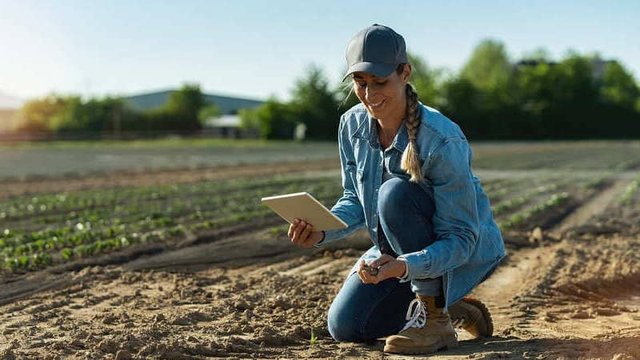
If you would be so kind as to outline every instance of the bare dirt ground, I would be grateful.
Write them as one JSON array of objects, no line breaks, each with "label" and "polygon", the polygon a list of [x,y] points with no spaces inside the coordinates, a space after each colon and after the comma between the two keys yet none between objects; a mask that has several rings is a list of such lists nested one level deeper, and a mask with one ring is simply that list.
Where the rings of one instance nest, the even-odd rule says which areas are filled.
[{"label": "bare dirt ground", "polygon": [[[328,308],[353,262],[370,243],[362,233],[329,249],[301,250],[290,245],[284,235],[257,228],[182,248],[133,259],[120,265],[90,266],[77,271],[40,272],[2,283],[0,290],[0,359],[106,359],[283,358],[315,358],[394,359],[413,358],[383,354],[381,341],[371,344],[336,343],[330,338],[325,325]],[[439,359],[575,359],[640,359],[640,210],[621,207],[614,201],[629,180],[623,177],[602,188],[593,198],[580,204],[572,213],[541,232],[506,234],[509,256],[489,279],[475,289],[474,294],[489,306],[495,321],[495,332],[492,338],[474,340],[462,332],[460,347],[435,354]],[[3,184],[10,194],[103,186],[144,184],[171,180],[172,171],[132,178],[130,174],[115,175],[108,181],[96,178],[79,178],[55,183],[33,180],[30,186]],[[278,171],[298,171],[296,164],[288,164],[275,171],[274,165],[242,167],[223,173],[177,172],[173,181],[190,181],[203,176],[243,176]],[[337,168],[334,162],[312,164],[315,170]]]}]

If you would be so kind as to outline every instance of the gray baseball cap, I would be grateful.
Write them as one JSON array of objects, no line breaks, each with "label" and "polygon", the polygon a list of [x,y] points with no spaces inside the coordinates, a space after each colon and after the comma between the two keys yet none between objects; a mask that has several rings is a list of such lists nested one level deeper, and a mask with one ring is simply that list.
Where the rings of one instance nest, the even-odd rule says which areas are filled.
[{"label": "gray baseball cap", "polygon": [[360,31],[350,40],[346,53],[346,58],[348,66],[348,70],[344,76],[343,81],[350,75],[355,72],[364,72],[372,74],[379,77],[385,77],[395,70],[399,64],[408,63],[406,51],[406,45],[403,37],[392,29],[386,26],[375,24]]}]

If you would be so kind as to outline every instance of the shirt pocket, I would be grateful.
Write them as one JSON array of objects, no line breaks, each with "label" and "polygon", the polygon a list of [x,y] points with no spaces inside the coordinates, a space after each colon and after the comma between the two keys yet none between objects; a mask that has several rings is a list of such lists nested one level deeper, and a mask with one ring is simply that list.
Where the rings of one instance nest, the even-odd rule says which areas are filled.
[{"label": "shirt pocket", "polygon": [[367,180],[368,182],[368,175],[366,170],[365,172],[365,169],[358,168],[355,175],[356,177],[356,184],[358,191],[358,192],[361,196],[361,199],[363,195],[364,197],[365,191],[365,184]]}]

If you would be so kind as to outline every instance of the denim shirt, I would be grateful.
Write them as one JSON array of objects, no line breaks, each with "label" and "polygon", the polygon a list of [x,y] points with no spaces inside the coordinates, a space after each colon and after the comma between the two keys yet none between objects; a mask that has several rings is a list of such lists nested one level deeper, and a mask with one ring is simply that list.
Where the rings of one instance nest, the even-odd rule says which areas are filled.
[{"label": "denim shirt", "polygon": [[[408,265],[408,279],[418,279],[443,277],[443,289],[447,305],[455,303],[467,294],[493,270],[505,255],[504,243],[499,229],[494,220],[489,201],[471,167],[471,150],[466,138],[458,126],[435,109],[420,104],[422,116],[416,141],[418,148],[423,178],[419,185],[431,195],[435,203],[435,213],[432,220],[436,241],[420,251],[401,255]],[[400,167],[402,154],[408,143],[406,125],[402,125],[388,149],[381,149],[376,128],[376,120],[371,118],[362,104],[358,104],[342,115],[339,127],[339,146],[342,174],[343,195],[330,210],[348,225],[346,229],[327,231],[320,246],[345,237],[365,226],[372,240],[378,237],[378,192],[382,182],[383,163],[394,176],[409,179],[409,175]],[[368,261],[380,256],[379,250],[375,245],[363,257]]]}]

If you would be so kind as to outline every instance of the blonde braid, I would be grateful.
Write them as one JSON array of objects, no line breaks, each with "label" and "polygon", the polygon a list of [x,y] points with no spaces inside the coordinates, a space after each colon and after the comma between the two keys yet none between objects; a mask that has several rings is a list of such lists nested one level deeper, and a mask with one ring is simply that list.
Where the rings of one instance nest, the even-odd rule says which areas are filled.
[{"label": "blonde braid", "polygon": [[407,83],[406,88],[407,108],[406,112],[407,114],[406,125],[408,133],[409,142],[402,156],[401,163],[401,168],[411,176],[410,181],[416,183],[420,181],[422,177],[420,160],[416,141],[418,129],[420,124],[421,112],[419,111],[418,96],[412,85],[408,84]]}]

